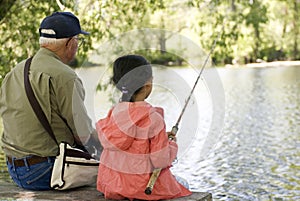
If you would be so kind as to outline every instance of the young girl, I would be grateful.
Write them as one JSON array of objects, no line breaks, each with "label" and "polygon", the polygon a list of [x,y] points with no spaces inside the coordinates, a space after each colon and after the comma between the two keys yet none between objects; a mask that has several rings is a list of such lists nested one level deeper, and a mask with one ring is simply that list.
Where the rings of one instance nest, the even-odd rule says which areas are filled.
[{"label": "young girl", "polygon": [[[136,199],[151,200],[170,199],[189,195],[192,193],[177,181],[169,169],[177,154],[178,148],[174,136],[173,140],[169,140],[166,131],[162,108],[153,107],[145,101],[152,91],[152,68],[148,61],[143,57],[138,55],[127,55],[119,58],[114,62],[113,69],[113,81],[117,88],[123,93],[120,102],[113,107],[109,112],[107,117],[98,121],[96,125],[99,137],[104,149],[101,156],[97,182],[97,189],[105,195],[105,198],[112,199],[122,199],[126,198],[130,200]],[[145,190],[152,172],[156,168],[163,168],[155,184],[151,195],[145,195]]]}]

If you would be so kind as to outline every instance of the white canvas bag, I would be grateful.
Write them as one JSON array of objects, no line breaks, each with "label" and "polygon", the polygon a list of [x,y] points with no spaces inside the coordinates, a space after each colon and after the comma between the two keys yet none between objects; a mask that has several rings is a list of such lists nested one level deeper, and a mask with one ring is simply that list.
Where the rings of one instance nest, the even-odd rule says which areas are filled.
[{"label": "white canvas bag", "polygon": [[51,187],[57,190],[64,190],[77,187],[88,185],[95,185],[96,183],[97,175],[98,171],[99,161],[91,158],[89,154],[79,149],[71,147],[68,143],[62,142],[59,146],[59,155],[57,155],[54,164],[51,179]]}]

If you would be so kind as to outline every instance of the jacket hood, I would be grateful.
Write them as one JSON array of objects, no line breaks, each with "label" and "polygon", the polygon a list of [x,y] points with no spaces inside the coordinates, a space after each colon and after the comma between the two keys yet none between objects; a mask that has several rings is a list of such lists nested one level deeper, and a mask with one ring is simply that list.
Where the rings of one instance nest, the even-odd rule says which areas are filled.
[{"label": "jacket hood", "polygon": [[165,128],[163,117],[163,112],[162,108],[152,107],[149,103],[142,101],[144,102],[123,102],[119,103],[112,108],[109,112],[107,117],[98,121],[96,125],[98,132],[100,140],[102,139],[103,148],[104,147],[111,149],[116,149],[127,150],[131,145],[134,140],[138,139],[143,140],[148,139],[154,136],[158,133]]}]

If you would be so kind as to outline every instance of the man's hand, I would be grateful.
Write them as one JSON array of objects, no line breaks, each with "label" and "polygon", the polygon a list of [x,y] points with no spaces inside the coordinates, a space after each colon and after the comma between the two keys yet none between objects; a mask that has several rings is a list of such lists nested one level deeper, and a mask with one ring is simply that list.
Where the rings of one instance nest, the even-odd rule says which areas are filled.
[{"label": "man's hand", "polygon": [[96,159],[99,160],[100,158],[100,156],[102,152],[103,148],[99,140],[97,135],[91,134],[89,139],[85,146],[85,147],[90,154]]}]

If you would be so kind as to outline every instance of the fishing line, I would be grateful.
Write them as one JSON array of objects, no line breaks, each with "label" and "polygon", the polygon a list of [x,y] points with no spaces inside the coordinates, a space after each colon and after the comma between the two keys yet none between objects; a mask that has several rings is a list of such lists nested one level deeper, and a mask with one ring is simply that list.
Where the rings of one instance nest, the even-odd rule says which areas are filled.
[{"label": "fishing line", "polygon": [[[172,128],[172,131],[170,131],[174,134],[176,134],[178,130],[178,126],[186,109],[189,102],[196,87],[200,79],[202,74],[205,67],[208,62],[208,61],[216,46],[216,44],[220,37],[222,31],[220,31],[214,41],[209,53],[206,58],[204,63],[203,64],[199,74],[197,78],[189,95],[185,102],[184,106],[175,124]],[[224,30],[224,24],[223,22],[222,30]]]},{"label": "fishing line", "polygon": [[[175,137],[172,137],[176,135],[178,130],[178,126],[186,109],[188,104],[195,89],[200,79],[204,69],[205,68],[208,61],[216,46],[217,41],[220,39],[221,35],[221,34],[224,30],[224,27],[225,21],[224,19],[222,26],[222,27],[217,36],[214,40],[211,48],[209,53],[206,58],[202,66],[197,78],[191,91],[188,97],[176,122],[171,131],[171,135],[169,135],[169,138],[173,138]],[[162,169],[163,168],[155,168],[149,180],[145,190],[145,194],[149,195],[151,194],[155,183]]]}]

